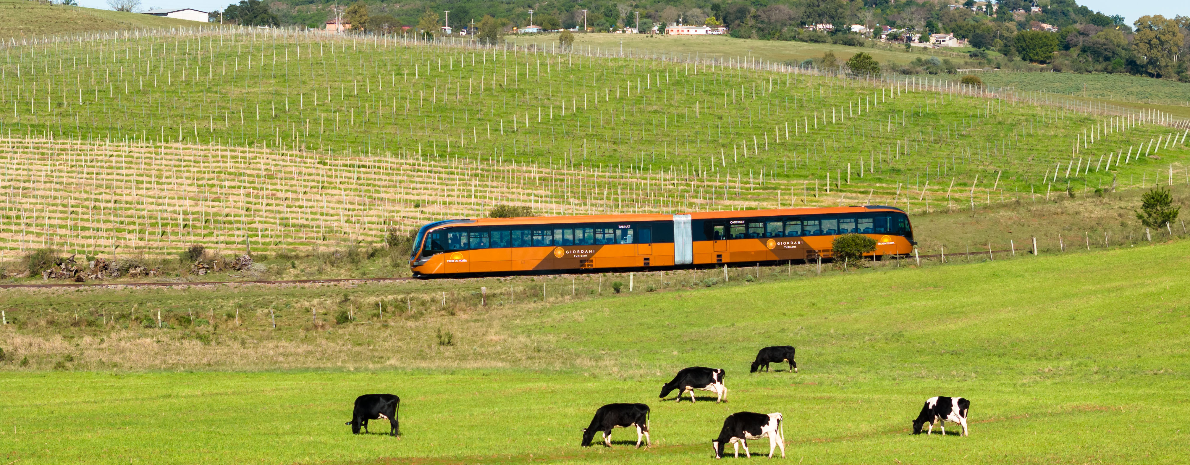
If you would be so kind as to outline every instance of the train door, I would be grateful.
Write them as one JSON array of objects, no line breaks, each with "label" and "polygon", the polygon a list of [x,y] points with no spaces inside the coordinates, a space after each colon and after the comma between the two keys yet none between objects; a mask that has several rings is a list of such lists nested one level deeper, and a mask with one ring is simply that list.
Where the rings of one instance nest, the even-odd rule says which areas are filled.
[{"label": "train door", "polygon": [[652,253],[651,227],[647,226],[639,226],[635,228],[636,230],[637,254],[643,256],[650,256]]},{"label": "train door", "polygon": [[726,221],[719,220],[719,221],[712,221],[712,235],[711,239],[713,243],[713,251],[719,253],[727,251],[727,225]]}]

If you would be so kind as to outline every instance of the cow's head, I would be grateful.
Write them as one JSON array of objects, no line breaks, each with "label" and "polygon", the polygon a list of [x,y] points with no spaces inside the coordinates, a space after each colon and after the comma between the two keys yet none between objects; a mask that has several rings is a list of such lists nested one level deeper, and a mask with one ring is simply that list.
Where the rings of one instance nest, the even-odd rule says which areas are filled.
[{"label": "cow's head", "polygon": [[751,365],[750,372],[752,373],[756,373],[760,364],[759,362],[753,362]]},{"label": "cow's head", "polygon": [[924,425],[925,425],[926,421],[919,419],[917,419],[912,422],[913,430],[913,434],[921,434]]},{"label": "cow's head", "polygon": [[676,388],[672,387],[668,384],[667,384],[665,385],[664,385],[659,396],[659,398],[663,399],[667,397],[670,392]]}]

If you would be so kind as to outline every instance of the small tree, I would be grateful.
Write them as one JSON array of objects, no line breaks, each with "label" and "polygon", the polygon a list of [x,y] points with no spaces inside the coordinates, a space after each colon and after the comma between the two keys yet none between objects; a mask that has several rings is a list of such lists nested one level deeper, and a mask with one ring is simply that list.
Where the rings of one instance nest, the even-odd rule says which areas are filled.
[{"label": "small tree", "polygon": [[140,8],[140,0],[108,0],[107,3],[113,10],[124,12],[132,12]]},{"label": "small tree", "polygon": [[575,35],[568,30],[563,30],[559,36],[559,41],[560,47],[564,50],[570,50],[572,47],[575,40]]},{"label": "small tree", "polygon": [[477,26],[478,31],[477,36],[481,44],[492,45],[498,44],[502,35],[502,30],[505,23],[503,19],[498,20],[489,15],[485,15],[481,20]]},{"label": "small tree", "polygon": [[880,73],[880,65],[872,56],[864,52],[860,52],[852,56],[846,63],[851,73],[859,75],[876,75]]},{"label": "small tree", "polygon": [[511,218],[532,216],[532,209],[527,206],[514,206],[499,204],[490,209],[487,215],[491,218]]},{"label": "small tree", "polygon": [[560,20],[556,17],[552,15],[544,14],[546,15],[540,15],[539,18],[540,25],[543,31],[551,31],[561,29],[562,27]]},{"label": "small tree", "polygon": [[421,40],[429,41],[436,37],[440,34],[440,17],[433,11],[427,9],[425,13],[421,16],[417,25],[417,31]]},{"label": "small tree", "polygon": [[820,67],[824,69],[828,69],[833,68],[837,66],[837,61],[836,57],[833,53],[829,51],[825,53],[820,61]]},{"label": "small tree", "polygon": [[366,4],[362,0],[354,3],[347,8],[344,13],[344,21],[352,25],[352,29],[358,32],[371,32],[371,27],[368,9]]},{"label": "small tree", "polygon": [[1137,217],[1145,227],[1156,228],[1165,227],[1167,223],[1171,223],[1177,218],[1180,208],[1172,205],[1172,197],[1169,190],[1163,189],[1155,189],[1143,194],[1141,210],[1136,213]]},{"label": "small tree", "polygon": [[24,266],[31,276],[38,276],[45,270],[52,268],[59,259],[57,252],[54,249],[44,248],[31,251],[23,257]]},{"label": "small tree", "polygon": [[983,87],[983,83],[981,79],[977,76],[970,75],[966,75],[961,78],[960,83],[963,85],[981,88]]},{"label": "small tree", "polygon": [[832,245],[832,252],[835,258],[836,262],[843,260],[849,262],[856,262],[863,258],[863,254],[875,251],[877,243],[875,240],[867,236],[859,234],[847,234],[834,238]]}]

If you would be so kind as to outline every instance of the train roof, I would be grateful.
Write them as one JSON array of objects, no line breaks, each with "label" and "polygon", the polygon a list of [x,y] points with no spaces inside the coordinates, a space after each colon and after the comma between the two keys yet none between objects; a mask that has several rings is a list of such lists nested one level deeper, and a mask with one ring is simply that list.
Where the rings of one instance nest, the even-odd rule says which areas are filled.
[{"label": "train roof", "polygon": [[[673,220],[673,214],[613,214],[606,215],[556,216],[500,218],[483,218],[456,220],[449,222],[461,226],[491,226],[537,224],[596,223],[659,221]],[[820,214],[856,213],[882,211],[905,212],[897,207],[877,205],[861,206],[829,207],[825,208],[815,207],[778,209],[701,212],[680,213],[689,215],[695,220],[710,219],[750,218],[760,216],[786,216]],[[439,222],[433,226],[447,224],[444,222]]]}]

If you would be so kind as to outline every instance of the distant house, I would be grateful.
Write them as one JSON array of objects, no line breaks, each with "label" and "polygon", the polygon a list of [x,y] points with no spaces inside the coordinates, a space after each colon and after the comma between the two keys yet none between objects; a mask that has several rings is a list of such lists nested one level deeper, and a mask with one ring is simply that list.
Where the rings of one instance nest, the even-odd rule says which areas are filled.
[{"label": "distant house", "polygon": [[209,13],[195,9],[186,8],[182,9],[156,9],[143,12],[149,15],[201,22],[209,22]]},{"label": "distant house", "polygon": [[672,26],[667,26],[665,30],[665,34],[670,35],[709,35],[711,28],[707,26],[696,26],[674,25]]},{"label": "distant house", "polygon": [[451,35],[453,30],[451,27],[447,26],[444,26],[440,27],[440,30],[443,35]]},{"label": "distant house", "polygon": [[727,34],[727,28],[724,26],[709,26],[708,35],[723,35]]},{"label": "distant house", "polygon": [[930,44],[936,47],[960,47],[965,46],[965,41],[955,38],[953,34],[930,34]]},{"label": "distant house", "polygon": [[854,33],[863,34],[867,34],[871,32],[866,26],[858,24],[851,24],[850,27],[850,31]]},{"label": "distant house", "polygon": [[1037,22],[1035,20],[1031,25],[1031,30],[1036,31],[1054,32],[1058,32],[1059,28],[1050,24]]},{"label": "distant house", "polygon": [[540,33],[544,31],[540,26],[534,25],[530,25],[525,27],[518,30],[518,33],[524,34],[535,33]]},{"label": "distant house", "polygon": [[326,33],[341,33],[347,30],[351,29],[351,24],[346,22],[342,22],[335,19],[330,20],[326,21],[324,29]]},{"label": "distant house", "polygon": [[833,24],[820,24],[822,23],[818,24],[804,26],[804,29],[808,30],[817,31],[833,31],[835,28]]}]

